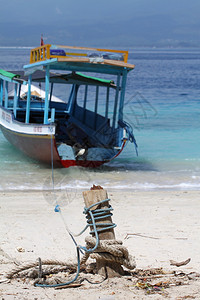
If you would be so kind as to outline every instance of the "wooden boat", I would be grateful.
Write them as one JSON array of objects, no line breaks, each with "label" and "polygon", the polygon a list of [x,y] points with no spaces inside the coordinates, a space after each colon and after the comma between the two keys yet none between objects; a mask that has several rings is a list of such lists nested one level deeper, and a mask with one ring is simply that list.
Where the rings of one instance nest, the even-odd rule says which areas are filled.
[{"label": "wooden boat", "polygon": [[[27,155],[44,163],[52,163],[56,166],[65,167],[75,166],[96,167],[110,161],[119,155],[128,141],[136,144],[131,127],[123,119],[123,110],[127,75],[135,66],[127,63],[128,51],[50,45],[48,44],[31,50],[30,63],[24,66],[24,71],[9,71],[0,70],[0,127],[7,140]],[[67,86],[71,88],[67,99],[53,98],[53,91],[58,88],[62,89]],[[39,90],[34,90],[33,85],[39,84]],[[44,84],[45,94],[39,91]],[[14,88],[14,93],[9,93],[10,86]],[[22,92],[24,85],[27,92]]]}]

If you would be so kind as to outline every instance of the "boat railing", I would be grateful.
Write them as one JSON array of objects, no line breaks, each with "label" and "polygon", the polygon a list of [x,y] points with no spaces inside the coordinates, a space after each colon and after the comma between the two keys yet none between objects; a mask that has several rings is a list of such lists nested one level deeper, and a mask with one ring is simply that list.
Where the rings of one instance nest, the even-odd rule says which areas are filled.
[{"label": "boat railing", "polygon": [[53,45],[48,44],[35,48],[31,50],[30,59],[30,64],[38,62],[47,60],[48,59],[64,57],[74,57],[81,58],[79,57],[102,59],[100,58],[115,60],[119,60],[124,62],[127,63],[128,59],[128,51],[124,50],[103,49],[97,48],[81,47],[69,46]]},{"label": "boat railing", "polygon": [[48,45],[45,45],[32,49],[30,55],[30,63],[36,63],[34,62],[44,61],[48,59],[50,59],[50,49],[51,45],[50,44],[46,44]]}]

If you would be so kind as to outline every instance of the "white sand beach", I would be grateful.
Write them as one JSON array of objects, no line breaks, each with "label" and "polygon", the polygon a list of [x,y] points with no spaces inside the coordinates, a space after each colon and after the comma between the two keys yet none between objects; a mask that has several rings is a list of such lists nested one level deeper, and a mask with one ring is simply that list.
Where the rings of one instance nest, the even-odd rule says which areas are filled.
[{"label": "white sand beach", "polygon": [[[116,238],[122,240],[131,255],[135,256],[137,268],[145,270],[155,268],[162,268],[169,276],[164,279],[159,275],[157,281],[165,280],[169,283],[169,287],[164,287],[161,291],[151,294],[147,294],[147,290],[139,288],[143,285],[136,286],[137,278],[129,276],[105,280],[102,284],[93,285],[84,280],[81,287],[61,289],[34,287],[33,280],[14,278],[7,282],[0,283],[0,299],[75,299],[100,300],[137,299],[162,299],[166,298],[179,300],[184,299],[200,299],[200,279],[196,273],[200,273],[200,191],[142,191],[144,192],[108,190],[108,195],[111,200],[111,204],[114,209],[113,220],[117,225],[115,229]],[[54,206],[51,201],[52,197],[49,192],[33,192],[0,192],[0,281],[4,279],[6,273],[16,266],[15,262],[21,264],[29,262],[35,262],[39,257],[43,260],[50,259],[66,261],[76,261],[76,249],[66,229],[60,214],[54,212]],[[63,200],[61,206],[63,218],[72,231],[79,232],[87,224],[83,214],[84,202],[81,189],[61,192],[58,197]],[[189,264],[179,267],[170,265],[170,259],[179,262],[184,261],[191,257]],[[77,243],[84,246],[87,233],[77,238]],[[174,281],[178,284],[171,284],[172,270],[183,275],[174,276]],[[99,281],[99,276],[92,275],[91,281]],[[179,286],[177,280],[184,279]],[[186,274],[193,274],[187,278]]]}]

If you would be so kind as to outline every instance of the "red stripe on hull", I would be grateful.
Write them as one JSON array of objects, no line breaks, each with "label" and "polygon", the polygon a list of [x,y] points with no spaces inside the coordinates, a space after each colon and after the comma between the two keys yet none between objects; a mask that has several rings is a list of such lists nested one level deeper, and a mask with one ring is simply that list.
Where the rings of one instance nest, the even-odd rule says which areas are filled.
[{"label": "red stripe on hull", "polygon": [[63,167],[68,168],[72,166],[79,166],[84,167],[95,168],[100,166],[106,162],[100,161],[88,161],[78,160],[80,161],[72,160],[61,160],[61,163]]},{"label": "red stripe on hull", "polygon": [[123,143],[120,150],[111,160],[115,159],[116,157],[120,155],[120,154],[123,150],[126,144],[127,140],[125,139],[123,142]]}]

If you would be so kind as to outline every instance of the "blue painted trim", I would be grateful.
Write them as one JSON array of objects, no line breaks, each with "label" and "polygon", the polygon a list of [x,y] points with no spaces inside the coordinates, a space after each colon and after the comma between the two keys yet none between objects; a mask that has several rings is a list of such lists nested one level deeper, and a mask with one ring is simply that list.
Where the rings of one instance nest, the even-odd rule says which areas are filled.
[{"label": "blue painted trim", "polygon": [[0,104],[2,107],[3,103],[3,80],[0,80]]},{"label": "blue painted trim", "polygon": [[107,88],[106,99],[105,114],[105,118],[108,119],[108,115],[109,103],[109,94],[110,90],[108,86]]},{"label": "blue painted trim", "polygon": [[[38,63],[29,64],[24,66],[25,71],[25,75],[28,75],[34,73],[37,69],[42,70],[44,66],[45,67],[49,65],[50,69],[59,70],[66,70],[79,72],[83,71],[84,72],[93,72],[97,73],[110,74],[117,75],[122,73],[123,71],[123,67],[110,65],[105,65],[92,63],[74,62],[67,61],[61,62],[59,62],[57,58],[53,58],[44,61],[36,62]],[[132,70],[131,68],[127,68],[128,70]]]},{"label": "blue painted trim", "polygon": [[123,72],[122,82],[121,93],[120,98],[119,111],[119,115],[118,120],[123,120],[123,110],[124,104],[125,92],[127,77],[127,72],[128,74],[126,67]]},{"label": "blue painted trim", "polygon": [[26,123],[29,123],[30,115],[30,109],[31,93],[31,87],[32,75],[29,75],[28,82],[28,92],[27,99],[26,114]]},{"label": "blue painted trim", "polygon": [[5,81],[5,108],[8,108],[8,81]]},{"label": "blue painted trim", "polygon": [[43,61],[31,64],[26,65],[25,64],[23,68],[26,70],[29,70],[34,69],[32,70],[33,72],[31,73],[34,73],[37,68],[37,67],[41,67],[45,66],[43,67],[49,66],[49,65],[57,62],[57,58],[52,58],[54,59],[50,59]]},{"label": "blue painted trim", "polygon": [[41,66],[46,66],[51,64],[57,62],[57,58],[53,58],[51,59],[50,59],[43,61],[31,64],[25,65],[24,64],[24,69],[30,69],[36,67],[34,66],[39,66],[43,65]]},{"label": "blue painted trim", "polygon": [[14,97],[13,108],[14,116],[16,119],[17,107],[17,99],[18,101],[17,92],[18,85],[19,84],[15,83],[14,92]]},{"label": "blue painted trim", "polygon": [[83,110],[84,108],[83,119],[83,124],[85,122],[86,108],[87,100],[88,86],[89,85],[85,85],[85,90],[84,99]]},{"label": "blue painted trim", "polygon": [[51,111],[51,123],[54,123],[55,119],[55,108],[52,108]]},{"label": "blue painted trim", "polygon": [[95,108],[94,113],[95,111],[94,125],[95,131],[96,129],[96,125],[97,119],[96,115],[97,117],[98,106],[98,102],[99,90],[99,86],[96,86],[96,91],[95,104]]},{"label": "blue painted trim", "polygon": [[68,108],[67,109],[69,113],[73,113],[75,98],[76,88],[74,84],[72,87],[72,89],[70,93],[68,104]]},{"label": "blue painted trim", "polygon": [[117,109],[118,101],[119,94],[120,84],[120,80],[121,78],[120,73],[117,78],[117,87],[116,92],[114,105],[113,116],[113,121],[112,128],[114,131],[116,120]]},{"label": "blue painted trim", "polygon": [[[0,80],[7,81],[5,82],[10,82],[19,84],[19,82],[17,81],[2,75],[0,75]],[[24,81],[23,84],[25,84]]]},{"label": "blue painted trim", "polygon": [[89,72],[106,74],[117,75],[122,73],[123,71],[122,67],[119,68],[111,66],[106,65],[81,63],[65,62],[66,63],[61,62],[57,62],[57,63],[51,65],[51,69],[56,70],[65,70],[79,72]]},{"label": "blue painted trim", "polygon": [[49,65],[46,66],[45,81],[45,100],[44,115],[44,124],[48,124],[48,119],[49,103],[49,79],[50,75],[49,68],[50,70]]}]

